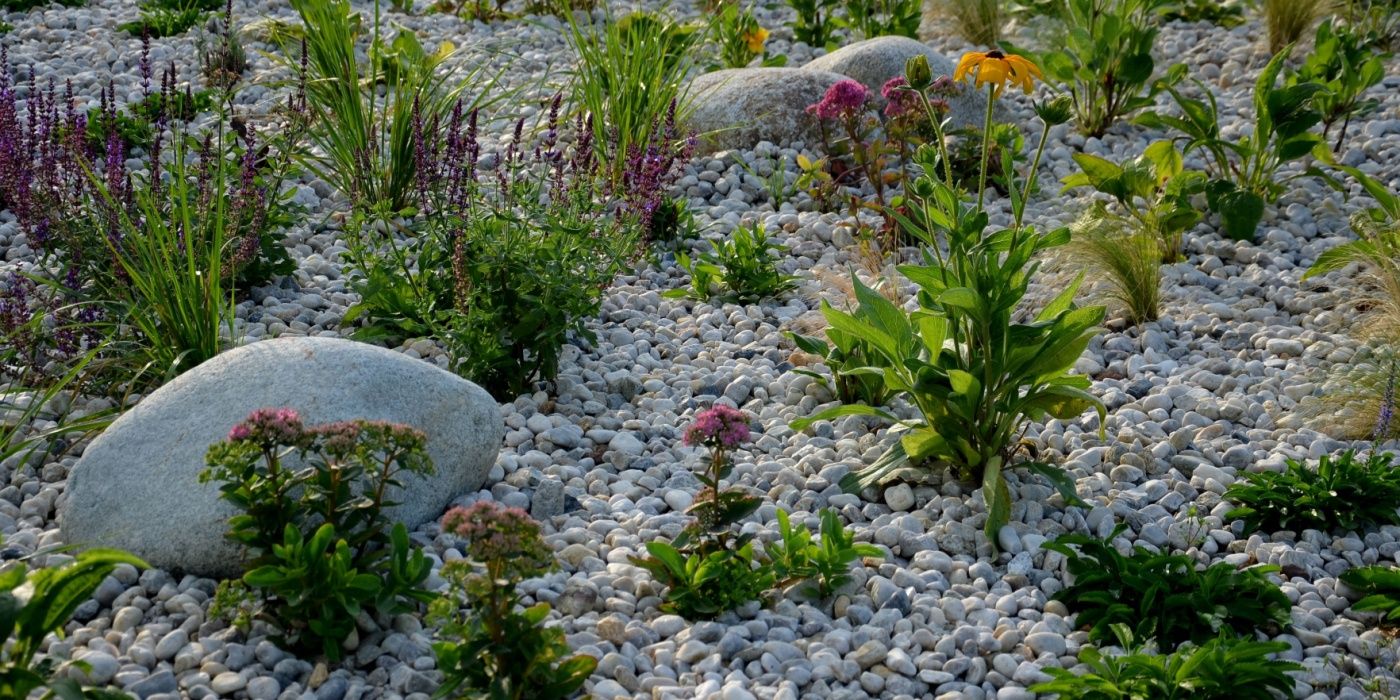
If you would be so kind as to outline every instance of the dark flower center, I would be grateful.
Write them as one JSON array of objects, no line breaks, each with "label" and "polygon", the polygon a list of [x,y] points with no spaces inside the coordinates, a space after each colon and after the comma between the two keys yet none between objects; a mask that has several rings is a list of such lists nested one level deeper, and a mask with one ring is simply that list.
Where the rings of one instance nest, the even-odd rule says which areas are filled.
[{"label": "dark flower center", "polygon": [[1004,59],[1005,55],[1000,51],[995,49],[990,51],[985,54],[986,58],[993,59]]}]

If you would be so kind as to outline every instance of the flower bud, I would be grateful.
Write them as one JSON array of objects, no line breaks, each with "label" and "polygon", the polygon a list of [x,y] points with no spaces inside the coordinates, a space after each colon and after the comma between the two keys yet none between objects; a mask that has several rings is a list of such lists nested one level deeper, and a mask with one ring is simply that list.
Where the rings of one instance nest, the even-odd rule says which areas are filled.
[{"label": "flower bud", "polygon": [[926,54],[917,54],[906,60],[905,71],[905,78],[909,86],[916,90],[922,90],[929,86],[932,80],[931,70]]},{"label": "flower bud", "polygon": [[1070,96],[1063,94],[1048,100],[1034,103],[1034,109],[1038,117],[1049,126],[1055,126],[1068,122],[1072,115],[1072,100]]}]

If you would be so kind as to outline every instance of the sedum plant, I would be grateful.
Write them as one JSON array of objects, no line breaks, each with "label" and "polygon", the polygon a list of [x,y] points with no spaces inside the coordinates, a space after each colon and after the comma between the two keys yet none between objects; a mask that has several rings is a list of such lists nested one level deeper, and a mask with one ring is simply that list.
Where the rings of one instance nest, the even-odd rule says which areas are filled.
[{"label": "sedum plant", "polygon": [[1061,700],[1136,700],[1141,698],[1160,700],[1274,700],[1278,697],[1290,697],[1296,684],[1290,673],[1302,670],[1302,665],[1272,657],[1289,649],[1286,642],[1261,642],[1224,635],[1199,644],[1185,644],[1168,654],[1157,653],[1151,646],[1139,646],[1128,625],[1114,624],[1113,631],[1118,644],[1124,651],[1119,654],[1108,654],[1087,645],[1080,651],[1079,660],[1088,670],[1078,674],[1048,665],[1044,670],[1053,680],[1030,686],[1030,692],[1053,694]]},{"label": "sedum plant", "polygon": [[[361,420],[306,426],[294,409],[257,409],[231,429],[227,439],[211,446],[206,456],[207,468],[200,473],[200,482],[217,482],[221,497],[241,511],[229,520],[228,539],[244,547],[250,568],[240,583],[258,593],[259,605],[254,614],[275,624],[287,644],[339,659],[342,641],[356,628],[354,618],[365,608],[390,613],[404,612],[433,597],[420,588],[431,568],[422,552],[412,547],[403,523],[391,524],[386,512],[404,475],[431,473],[432,465],[426,454],[424,433],[407,426]],[[238,598],[240,585],[225,588],[224,598]]]},{"label": "sedum plant", "polygon": [[1326,88],[1311,82],[1277,85],[1288,52],[1280,50],[1261,72],[1253,90],[1254,122],[1251,134],[1237,138],[1222,138],[1216,100],[1208,87],[1198,81],[1193,81],[1205,99],[1189,98],[1174,85],[1185,75],[1185,65],[1174,66],[1170,76],[1160,83],[1180,108],[1181,116],[1171,116],[1156,112],[1145,112],[1136,119],[1138,123],[1154,128],[1163,128],[1178,132],[1185,143],[1184,156],[1200,150],[1205,159],[1208,181],[1205,188],[1209,208],[1220,216],[1225,233],[1236,240],[1252,240],[1266,205],[1275,201],[1284,193],[1286,181],[1315,172],[1310,171],[1279,180],[1278,173],[1287,164],[1326,149],[1321,137],[1311,130],[1323,119],[1313,100]]},{"label": "sedum plant", "polygon": [[562,629],[543,626],[551,607],[542,601],[524,609],[517,588],[524,580],[539,577],[556,568],[554,556],[542,536],[539,524],[518,508],[507,508],[490,501],[479,501],[471,506],[453,508],[441,519],[444,532],[465,541],[466,558],[444,564],[442,573],[448,584],[447,593],[431,603],[429,619],[441,625],[433,649],[445,677],[436,697],[475,693],[497,700],[561,700],[575,694],[598,664],[596,659],[584,654],[569,656]]},{"label": "sedum plant", "polygon": [[[1075,282],[1027,319],[1021,305],[1037,267],[1035,255],[1068,242],[1068,228],[1042,233],[1022,224],[1026,204],[1022,193],[1032,189],[1051,122],[1068,117],[1061,110],[1038,109],[1045,124],[1037,152],[1024,184],[1018,188],[1009,157],[1001,164],[1012,204],[1013,222],[1008,229],[988,230],[988,216],[983,208],[989,165],[985,138],[976,203],[966,202],[951,173],[942,124],[923,91],[933,83],[926,61],[915,58],[906,69],[907,86],[921,101],[937,137],[914,154],[919,173],[908,188],[909,215],[894,213],[906,234],[924,244],[923,264],[899,266],[899,271],[918,286],[917,309],[906,311],[854,280],[859,308],[852,314],[823,303],[822,311],[832,327],[868,342],[879,356],[886,389],[918,407],[918,418],[903,420],[887,409],[866,405],[841,405],[792,423],[795,430],[843,415],[876,416],[892,422],[898,439],[876,462],[850,473],[841,483],[849,491],[858,491],[899,478],[913,478],[948,467],[960,478],[980,482],[988,516],[984,528],[991,540],[1010,515],[1010,493],[1002,472],[1020,465],[1046,477],[1068,498],[1075,499],[1072,482],[1053,466],[1036,462],[1017,463],[1027,420],[1076,418],[1091,407],[1104,414],[1102,404],[1088,392],[1089,380],[1069,373],[1103,320],[1104,307],[1074,308]],[[1025,59],[992,52],[965,55],[954,77],[957,81],[971,74],[990,92],[985,123],[990,127],[997,97],[1008,82],[1029,91],[1036,68]]]},{"label": "sedum plant", "polygon": [[1312,51],[1297,69],[1287,71],[1285,85],[1319,84],[1324,88],[1314,96],[1313,103],[1321,115],[1322,135],[1325,140],[1334,126],[1341,124],[1332,151],[1341,153],[1350,121],[1378,109],[1379,99],[1364,99],[1365,93],[1382,81],[1386,73],[1385,64],[1388,57],[1375,51],[1350,26],[1335,24],[1329,19],[1318,26]]},{"label": "sedum plant", "polygon": [[1388,453],[1374,453],[1364,459],[1350,449],[1335,458],[1325,455],[1320,458],[1315,468],[1310,468],[1303,462],[1289,459],[1283,472],[1247,472],[1228,488],[1223,498],[1238,505],[1225,516],[1244,521],[1245,532],[1314,529],[1322,531],[1356,531],[1380,525],[1400,524],[1396,503],[1400,503],[1400,466],[1394,465],[1394,456]]},{"label": "sedum plant", "polygon": [[1159,29],[1155,17],[1171,0],[1060,0],[1055,15],[1064,25],[1063,45],[1036,55],[1048,79],[1065,85],[1073,99],[1076,123],[1080,131],[1088,135],[1101,136],[1120,118],[1151,104],[1155,89],[1149,90],[1155,67],[1151,52]]},{"label": "sedum plant", "polygon": [[1091,641],[1114,642],[1116,625],[1126,626],[1137,640],[1155,639],[1163,648],[1185,643],[1204,644],[1222,634],[1248,636],[1255,632],[1288,625],[1291,604],[1280,588],[1269,580],[1268,575],[1279,571],[1276,566],[1257,566],[1241,570],[1221,561],[1201,571],[1187,555],[1157,554],[1138,546],[1128,556],[1119,552],[1111,542],[1127,527],[1120,524],[1108,538],[1102,540],[1081,535],[1064,535],[1043,546],[1064,556],[1072,582],[1053,596],[1076,615],[1077,625],[1088,628]]}]

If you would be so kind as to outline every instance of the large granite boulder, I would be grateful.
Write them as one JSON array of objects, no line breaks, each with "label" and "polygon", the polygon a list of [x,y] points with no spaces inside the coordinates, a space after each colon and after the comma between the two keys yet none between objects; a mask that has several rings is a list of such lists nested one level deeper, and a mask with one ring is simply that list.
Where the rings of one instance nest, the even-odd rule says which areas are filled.
[{"label": "large granite boulder", "polygon": [[129,550],[157,567],[213,577],[238,576],[242,567],[240,551],[223,537],[235,508],[220,500],[216,484],[197,481],[208,445],[225,438],[230,428],[256,408],[289,406],[300,412],[307,425],[358,418],[406,423],[424,431],[436,472],[426,477],[407,475],[390,516],[412,527],[440,516],[451,499],[481,487],[497,456],[504,429],[497,402],[480,387],[432,365],[386,349],[346,340],[325,338],[288,338],[255,343],[228,351],[178,377],[149,396],[116,421],[89,446],[70,474],[59,514],[63,541],[82,547],[105,546]]},{"label": "large granite boulder", "polygon": [[785,146],[801,141],[814,146],[819,139],[817,120],[805,111],[809,105],[819,102],[829,87],[843,79],[842,75],[815,70],[792,68],[755,67],[714,71],[694,78],[688,88],[692,108],[685,125],[698,134],[700,151],[707,152],[738,148],[750,148],[762,140]]},{"label": "large granite boulder", "polygon": [[[891,78],[903,75],[907,59],[920,54],[927,56],[933,77],[952,76],[955,66],[953,61],[921,42],[903,36],[882,36],[850,44],[811,61],[800,68],[824,74],[835,73],[857,80],[869,88],[877,97],[883,85]],[[958,86],[961,93],[948,99],[951,121],[955,127],[981,127],[986,107],[986,95],[965,84]]]}]

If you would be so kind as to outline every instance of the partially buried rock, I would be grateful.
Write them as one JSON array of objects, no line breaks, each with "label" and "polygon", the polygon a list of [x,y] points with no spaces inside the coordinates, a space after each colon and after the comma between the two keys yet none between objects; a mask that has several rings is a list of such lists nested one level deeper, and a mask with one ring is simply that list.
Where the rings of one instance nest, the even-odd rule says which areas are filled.
[{"label": "partially buried rock", "polygon": [[[897,36],[883,36],[854,43],[817,58],[802,66],[800,70],[823,74],[834,73],[857,80],[878,96],[885,83],[892,78],[903,76],[907,59],[921,54],[927,57],[933,78],[952,77],[955,63],[929,46],[910,38]],[[965,85],[958,85],[953,87],[959,94],[945,98],[949,105],[949,117],[955,127],[981,127],[986,107],[986,95]]]},{"label": "partially buried rock", "polygon": [[206,450],[254,409],[285,406],[297,410],[308,424],[361,418],[407,424],[424,431],[435,470],[431,476],[406,475],[389,516],[412,527],[440,516],[452,498],[481,487],[497,456],[504,429],[497,402],[480,387],[432,365],[383,348],[340,339],[304,337],[264,341],[228,351],[178,377],[141,401],[92,442],[72,471],[59,515],[63,541],[83,547],[102,546],[129,550],[159,568],[215,577],[237,576],[243,568],[238,548],[223,537],[235,508],[220,499],[217,484],[198,482]]},{"label": "partially buried rock", "polygon": [[828,88],[843,79],[843,75],[810,69],[758,67],[714,71],[696,77],[689,85],[692,109],[686,121],[686,127],[697,133],[701,150],[705,152],[752,147],[762,140],[787,146],[799,141],[815,145],[820,136],[816,119],[806,112],[808,106],[820,101]]}]

